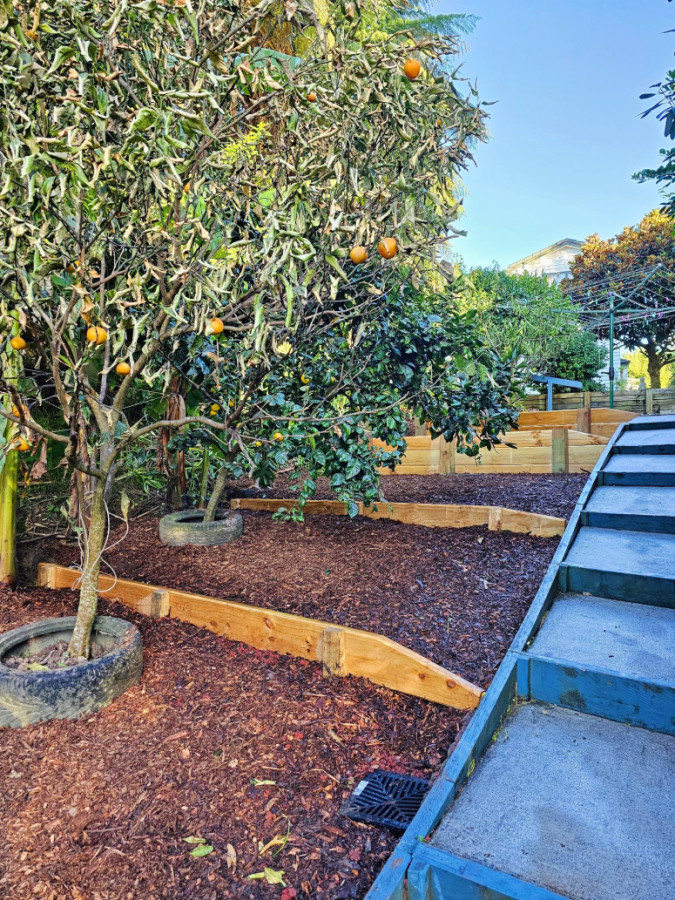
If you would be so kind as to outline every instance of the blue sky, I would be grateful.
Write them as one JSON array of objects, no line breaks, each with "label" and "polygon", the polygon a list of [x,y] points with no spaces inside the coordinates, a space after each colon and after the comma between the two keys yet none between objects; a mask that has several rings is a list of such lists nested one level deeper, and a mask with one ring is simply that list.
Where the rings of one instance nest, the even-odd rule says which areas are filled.
[{"label": "blue sky", "polygon": [[631,180],[632,172],[657,163],[659,147],[665,146],[661,126],[652,118],[638,118],[646,103],[637,98],[674,66],[675,35],[662,33],[675,25],[675,2],[656,0],[440,0],[433,12],[471,12],[481,17],[474,32],[466,38],[468,49],[464,57],[464,75],[477,80],[480,98],[499,102],[490,108],[490,142],[476,148],[476,165],[464,175],[466,215],[458,223],[469,235],[451,241],[449,247],[470,266],[498,263],[503,266],[563,238],[582,239],[595,232],[606,238],[639,219],[660,201],[655,187]]}]

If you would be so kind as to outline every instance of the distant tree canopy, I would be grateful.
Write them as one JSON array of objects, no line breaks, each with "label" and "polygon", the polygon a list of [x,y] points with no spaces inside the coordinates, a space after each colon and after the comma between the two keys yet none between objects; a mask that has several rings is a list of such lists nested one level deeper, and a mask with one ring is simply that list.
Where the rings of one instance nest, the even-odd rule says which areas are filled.
[{"label": "distant tree canopy", "polygon": [[621,277],[632,271],[647,269],[661,263],[662,269],[657,277],[634,291],[632,296],[633,306],[640,304],[654,311],[642,317],[617,315],[615,323],[615,336],[630,349],[641,348],[647,357],[651,388],[661,388],[661,369],[675,360],[675,243],[674,234],[675,220],[660,210],[654,210],[644,217],[638,225],[627,227],[615,237],[603,241],[596,233],[589,238],[571,264],[572,278],[569,286],[577,290],[588,284],[604,280],[610,289],[612,276]]},{"label": "distant tree canopy", "polygon": [[583,390],[602,390],[602,384],[598,376],[607,361],[608,352],[596,339],[592,333],[579,330],[573,335],[559,355],[551,359],[549,368],[551,373],[558,377],[582,382]]},{"label": "distant tree canopy", "polygon": [[461,298],[461,308],[474,310],[489,346],[501,356],[511,356],[532,371],[581,380],[590,386],[604,362],[602,351],[596,347],[593,336],[580,333],[577,308],[563,294],[558,285],[549,283],[545,276],[527,274],[510,274],[496,267],[475,269],[463,278],[464,288]]},{"label": "distant tree canopy", "polygon": [[[643,351],[638,349],[629,354],[629,358],[628,377],[634,379],[646,379],[648,372],[648,360]],[[670,364],[663,367],[661,371],[661,382],[666,386],[675,386],[675,364]]]}]

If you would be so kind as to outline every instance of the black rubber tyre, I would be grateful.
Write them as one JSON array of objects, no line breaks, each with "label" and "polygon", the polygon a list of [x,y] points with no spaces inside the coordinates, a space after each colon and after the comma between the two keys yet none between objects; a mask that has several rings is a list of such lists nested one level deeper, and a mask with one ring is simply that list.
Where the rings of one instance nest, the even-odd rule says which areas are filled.
[{"label": "black rubber tyre", "polygon": [[107,651],[101,657],[71,667],[46,671],[21,671],[6,666],[3,661],[12,655],[31,655],[45,646],[58,640],[70,641],[75,623],[75,617],[65,617],[41,620],[0,635],[0,727],[19,727],[37,722],[63,718],[74,719],[99,710],[108,705],[126,690],[140,681],[143,665],[141,636],[137,626],[118,618],[99,616],[95,621],[91,643],[103,644]]},{"label": "black rubber tyre", "polygon": [[160,541],[170,546],[195,545],[207,546],[212,545],[220,545],[232,542],[240,537],[243,531],[243,520],[241,514],[235,511],[226,511],[218,515],[214,522],[203,523],[204,510],[189,510],[167,514],[160,519],[159,530]]}]

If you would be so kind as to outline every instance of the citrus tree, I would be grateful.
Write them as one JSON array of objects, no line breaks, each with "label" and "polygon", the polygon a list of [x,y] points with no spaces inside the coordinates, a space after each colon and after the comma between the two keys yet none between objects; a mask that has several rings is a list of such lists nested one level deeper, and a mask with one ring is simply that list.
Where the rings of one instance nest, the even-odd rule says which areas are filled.
[{"label": "citrus tree", "polygon": [[[204,519],[212,521],[228,481],[246,474],[262,486],[270,486],[279,470],[291,466],[305,475],[298,487],[300,506],[316,491],[316,477],[330,477],[333,490],[355,511],[357,499],[370,503],[379,498],[378,466],[396,464],[404,450],[408,424],[403,410],[409,409],[449,441],[457,437],[459,448],[472,455],[493,444],[514,419],[513,403],[518,387],[510,366],[487,349],[471,315],[444,315],[437,295],[416,288],[404,280],[401,287],[390,290],[385,303],[349,322],[335,317],[326,323],[306,321],[289,341],[279,344],[268,365],[246,366],[246,350],[235,340],[223,340],[195,356],[186,349],[183,362],[173,361],[190,387],[186,400],[193,410],[228,421],[228,442],[198,425],[171,439],[172,450],[184,451],[200,443],[219,471]],[[370,438],[385,442],[390,449],[381,450]]]},{"label": "citrus tree", "polygon": [[[235,423],[271,372],[287,372],[277,361],[308,333],[313,347],[326,331],[353,345],[391,302],[386,287],[402,256],[413,274],[418,261],[430,260],[454,211],[451,179],[469,158],[468,139],[483,136],[483,114],[474,97],[444,74],[455,49],[453,41],[427,38],[415,41],[395,35],[371,41],[358,33],[354,15],[335,14],[329,31],[308,4],[231,4],[225,0],[105,0],[41,3],[29,9],[0,0],[0,213],[0,293],[5,341],[16,318],[22,330],[6,348],[26,357],[22,379],[1,376],[0,386],[16,409],[0,406],[0,414],[26,432],[59,444],[76,477],[85,540],[77,621],[69,652],[87,658],[97,603],[97,582],[108,524],[107,491],[132,445],[160,429],[199,425],[218,437],[227,454],[240,445]],[[160,394],[170,382],[176,360],[206,358],[230,399],[218,419],[198,411],[179,418],[154,418],[129,402],[131,388],[139,383]],[[236,394],[230,391],[231,365],[219,368],[225,356],[243,379]],[[58,408],[61,426],[45,425],[44,410]],[[281,30],[289,53],[270,49]]]}]

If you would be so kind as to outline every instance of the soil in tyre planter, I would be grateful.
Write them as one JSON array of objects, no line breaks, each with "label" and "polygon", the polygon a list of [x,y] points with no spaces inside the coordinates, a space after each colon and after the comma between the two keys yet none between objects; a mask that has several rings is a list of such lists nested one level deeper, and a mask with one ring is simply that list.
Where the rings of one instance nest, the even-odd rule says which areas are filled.
[{"label": "soil in tyre planter", "polygon": [[38,722],[65,718],[74,719],[102,709],[140,680],[142,671],[142,644],[138,627],[124,620],[100,615],[95,621],[92,637],[93,642],[104,645],[106,652],[98,658],[60,669],[26,671],[6,666],[3,660],[18,655],[33,655],[43,647],[61,640],[69,640],[75,625],[75,616],[41,620],[0,635],[0,727],[20,727]]},{"label": "soil in tyre planter", "polygon": [[233,542],[242,536],[243,529],[243,520],[240,512],[228,511],[219,514],[213,522],[203,523],[204,512],[200,510],[190,510],[171,513],[162,517],[159,524],[159,536],[162,543],[169,546],[182,546],[186,545],[207,546],[221,545]]}]

